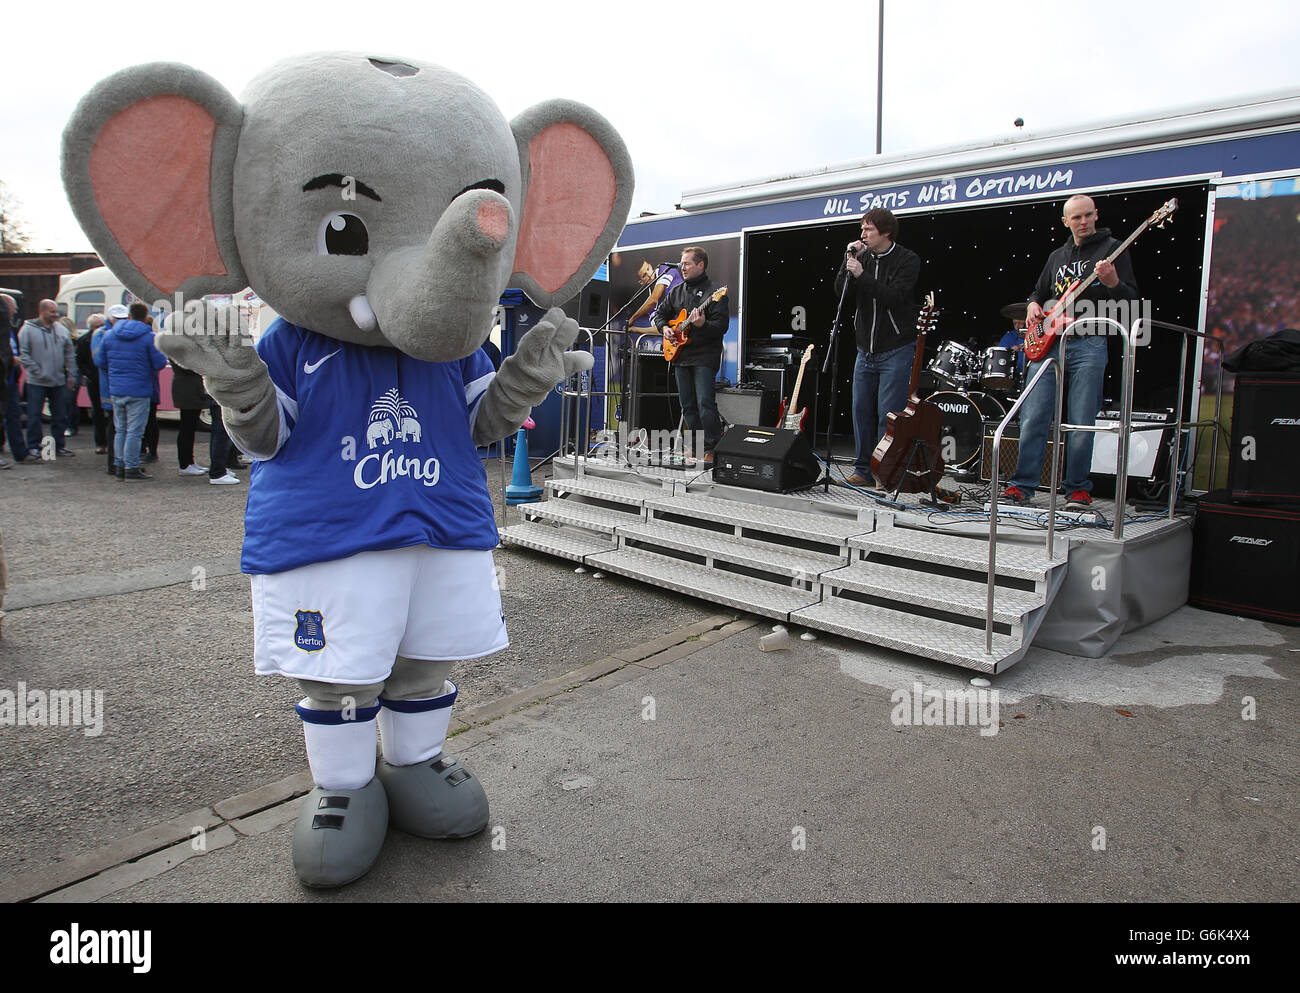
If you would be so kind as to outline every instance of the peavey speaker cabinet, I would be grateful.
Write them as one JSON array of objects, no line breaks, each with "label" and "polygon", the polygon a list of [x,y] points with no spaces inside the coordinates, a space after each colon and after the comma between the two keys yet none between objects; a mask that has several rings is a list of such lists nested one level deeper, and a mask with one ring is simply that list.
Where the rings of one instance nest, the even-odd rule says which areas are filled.
[{"label": "peavey speaker cabinet", "polygon": [[1221,490],[1204,495],[1198,504],[1194,527],[1192,563],[1189,586],[1189,603],[1206,609],[1295,625],[1300,623],[1300,509],[1230,504],[1227,491]]},{"label": "peavey speaker cabinet", "polygon": [[810,486],[820,478],[820,466],[803,435],[787,429],[735,426],[728,430],[715,448],[712,477],[714,483],[773,492],[784,492]]},{"label": "peavey speaker cabinet", "polygon": [[1244,372],[1236,376],[1228,480],[1228,489],[1233,500],[1269,503],[1285,502],[1300,504],[1300,443],[1300,374]]}]

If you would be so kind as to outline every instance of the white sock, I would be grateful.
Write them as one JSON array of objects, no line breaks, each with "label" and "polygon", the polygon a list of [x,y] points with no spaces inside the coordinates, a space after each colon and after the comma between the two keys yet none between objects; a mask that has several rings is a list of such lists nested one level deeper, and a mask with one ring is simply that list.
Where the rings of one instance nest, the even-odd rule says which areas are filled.
[{"label": "white sock", "polygon": [[452,681],[444,681],[444,695],[429,699],[391,701],[381,698],[382,709],[378,716],[382,750],[385,759],[393,766],[407,766],[430,760],[441,753],[449,725],[452,707],[459,690]]},{"label": "white sock", "polygon": [[376,761],[375,740],[378,705],[356,709],[351,715],[356,719],[342,719],[349,711],[313,710],[307,706],[309,699],[304,699],[295,708],[302,720],[309,763],[316,785],[324,789],[361,789],[374,778]]}]

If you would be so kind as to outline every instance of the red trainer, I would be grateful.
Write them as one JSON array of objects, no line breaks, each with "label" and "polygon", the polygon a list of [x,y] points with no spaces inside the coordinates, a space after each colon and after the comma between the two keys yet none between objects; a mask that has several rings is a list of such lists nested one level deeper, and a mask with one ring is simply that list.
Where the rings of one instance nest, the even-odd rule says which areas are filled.
[{"label": "red trainer", "polygon": [[1031,499],[1030,495],[1025,494],[1021,489],[1013,485],[1009,485],[1003,491],[999,502],[1011,503],[1017,505],[1024,505],[1029,503]]},{"label": "red trainer", "polygon": [[1066,505],[1067,509],[1082,510],[1090,509],[1093,501],[1089,493],[1082,490],[1077,490],[1069,495]]}]

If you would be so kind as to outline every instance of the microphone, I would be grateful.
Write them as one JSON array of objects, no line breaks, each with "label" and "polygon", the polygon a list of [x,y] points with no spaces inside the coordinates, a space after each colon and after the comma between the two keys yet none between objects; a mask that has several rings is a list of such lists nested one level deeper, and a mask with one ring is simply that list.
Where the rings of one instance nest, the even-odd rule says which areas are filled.
[{"label": "microphone", "polygon": [[681,266],[677,263],[667,262],[665,263],[661,263],[661,265],[671,268],[680,270]]}]

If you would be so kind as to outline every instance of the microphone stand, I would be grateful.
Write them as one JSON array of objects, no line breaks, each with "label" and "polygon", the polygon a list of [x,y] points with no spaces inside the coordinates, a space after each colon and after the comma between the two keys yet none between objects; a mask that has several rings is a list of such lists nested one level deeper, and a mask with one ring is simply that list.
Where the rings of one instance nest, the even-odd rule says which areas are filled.
[{"label": "microphone stand", "polygon": [[851,276],[845,267],[845,280],[829,336],[827,354],[824,361],[821,376],[825,376],[829,367],[831,376],[831,390],[825,444],[825,460],[826,470],[822,482],[824,493],[828,493],[831,482],[831,468],[833,464],[832,443],[832,436],[835,420],[838,386],[838,353],[837,340],[841,317]]}]

